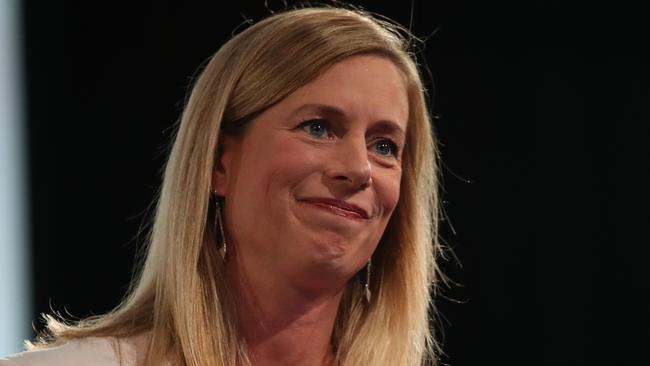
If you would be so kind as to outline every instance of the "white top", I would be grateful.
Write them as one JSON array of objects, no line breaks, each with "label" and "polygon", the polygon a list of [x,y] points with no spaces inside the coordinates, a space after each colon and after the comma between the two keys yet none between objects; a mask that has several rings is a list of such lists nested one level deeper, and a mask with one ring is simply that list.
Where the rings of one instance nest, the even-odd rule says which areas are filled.
[{"label": "white top", "polygon": [[92,337],[71,341],[60,346],[40,350],[23,352],[9,356],[5,358],[0,357],[0,366],[135,366],[141,363],[144,357],[144,351],[146,347],[146,338],[143,334],[132,338],[119,339],[111,337]]}]

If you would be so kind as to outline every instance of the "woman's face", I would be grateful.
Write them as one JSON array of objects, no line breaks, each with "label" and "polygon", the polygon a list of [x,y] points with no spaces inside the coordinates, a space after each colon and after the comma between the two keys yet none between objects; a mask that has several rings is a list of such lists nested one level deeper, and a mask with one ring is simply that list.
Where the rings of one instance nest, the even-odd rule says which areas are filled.
[{"label": "woman's face", "polygon": [[372,55],[350,57],[336,64],[312,82],[302,87],[258,116],[241,137],[221,136],[220,143],[223,149],[213,176],[213,187],[226,201],[225,221],[229,239],[229,261],[233,252],[239,271],[263,281],[275,281],[279,277],[291,284],[306,289],[317,289],[335,286],[341,287],[366,263],[378,244],[399,198],[402,171],[401,156],[409,112],[405,79],[399,69],[387,58]]}]

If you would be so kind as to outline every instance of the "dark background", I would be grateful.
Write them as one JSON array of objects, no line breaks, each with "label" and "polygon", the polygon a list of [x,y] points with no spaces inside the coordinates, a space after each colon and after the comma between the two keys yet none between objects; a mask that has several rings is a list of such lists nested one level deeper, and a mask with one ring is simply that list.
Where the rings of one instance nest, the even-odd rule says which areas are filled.
[{"label": "dark background", "polygon": [[[648,288],[643,247],[650,243],[644,232],[648,216],[641,194],[645,185],[647,138],[641,132],[649,120],[647,11],[620,3],[573,3],[565,1],[535,1],[516,3],[446,1],[415,1],[412,20],[410,2],[354,1],[367,9],[393,18],[428,40],[420,61],[429,66],[435,86],[432,96],[442,154],[444,209],[448,218],[443,227],[443,239],[455,253],[441,265],[453,282],[436,302],[443,315],[445,363],[455,366],[486,364],[513,365],[638,365],[650,335],[645,320]],[[187,87],[198,66],[218,48],[243,21],[242,15],[257,21],[269,13],[262,0],[235,3],[142,1],[138,2],[44,1],[26,0],[23,7],[27,79],[33,251],[34,317],[51,309],[79,317],[105,312],[117,304],[127,288],[139,240],[135,238],[159,184],[171,127],[180,115]],[[282,9],[282,1],[268,1],[270,9]]]}]

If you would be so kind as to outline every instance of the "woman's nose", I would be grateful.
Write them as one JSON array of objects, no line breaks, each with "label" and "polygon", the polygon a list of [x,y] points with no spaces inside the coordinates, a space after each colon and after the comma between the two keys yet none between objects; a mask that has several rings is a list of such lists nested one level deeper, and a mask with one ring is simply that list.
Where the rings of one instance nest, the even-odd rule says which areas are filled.
[{"label": "woman's nose", "polygon": [[328,177],[338,184],[348,186],[349,188],[361,190],[367,188],[372,184],[371,169],[371,165],[369,159],[365,139],[344,139],[335,145],[333,149],[326,173]]}]

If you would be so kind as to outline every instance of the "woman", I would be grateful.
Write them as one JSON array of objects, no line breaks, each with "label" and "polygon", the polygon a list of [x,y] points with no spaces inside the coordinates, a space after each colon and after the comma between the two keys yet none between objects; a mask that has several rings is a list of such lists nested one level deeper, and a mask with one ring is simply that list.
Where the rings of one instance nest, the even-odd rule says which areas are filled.
[{"label": "woman", "polygon": [[428,322],[438,251],[437,233],[436,152],[420,78],[404,30],[359,11],[331,8],[306,8],[273,15],[234,37],[215,54],[196,82],[185,109],[166,168],[145,263],[126,300],[112,312],[71,325],[48,317],[48,334],[29,344],[32,350],[0,361],[0,365],[80,364],[113,365],[417,365],[435,361],[434,344]]}]

